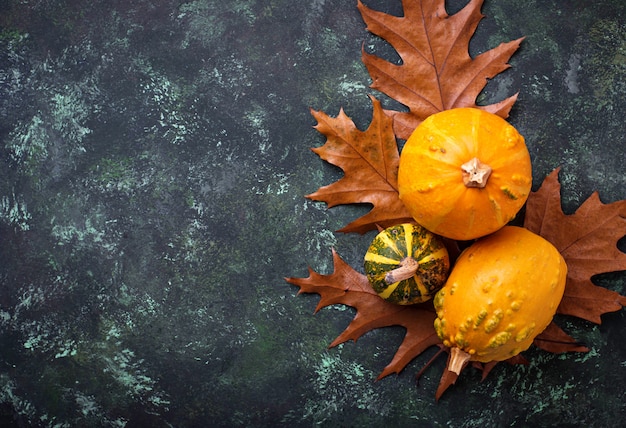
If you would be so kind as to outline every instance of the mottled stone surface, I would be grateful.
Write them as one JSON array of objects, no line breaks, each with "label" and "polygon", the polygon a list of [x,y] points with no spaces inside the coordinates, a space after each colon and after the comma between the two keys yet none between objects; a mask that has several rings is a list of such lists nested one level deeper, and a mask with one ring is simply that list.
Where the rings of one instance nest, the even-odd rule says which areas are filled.
[{"label": "mottled stone surface", "polygon": [[[534,350],[527,352],[530,366],[499,365],[482,384],[477,371],[468,369],[438,404],[433,397],[445,360],[439,359],[416,386],[413,376],[436,351],[430,350],[411,363],[401,375],[373,381],[393,355],[403,333],[400,327],[370,332],[358,341],[327,350],[327,346],[347,325],[355,312],[339,305],[312,314],[319,298],[313,295],[296,296],[297,289],[284,282],[284,276],[307,276],[307,265],[323,273],[331,270],[331,246],[358,270],[371,236],[338,235],[333,232],[364,212],[364,206],[329,209],[302,197],[341,176],[307,149],[324,141],[313,129],[309,107],[335,115],[341,106],[363,128],[370,122],[369,77],[359,58],[361,47],[392,59],[394,52],[366,31],[354,1],[228,0],[93,0],[2,0],[0,9],[0,426],[314,426],[598,426],[613,426],[626,415],[626,321],[624,312],[606,315],[600,327],[571,318],[558,319],[563,328],[592,348],[588,354],[554,355]],[[483,19],[471,47],[474,54],[521,36],[527,36],[508,71],[490,83],[481,101],[493,102],[520,91],[510,119],[526,137],[533,160],[536,186],[555,167],[562,166],[564,209],[570,213],[595,189],[605,202],[626,198],[624,118],[626,111],[626,2],[610,0],[486,0]],[[621,273],[598,277],[598,282],[623,294],[626,276]],[[366,0],[370,7],[399,14],[400,1]],[[448,3],[452,13],[466,2],[457,0]]]}]

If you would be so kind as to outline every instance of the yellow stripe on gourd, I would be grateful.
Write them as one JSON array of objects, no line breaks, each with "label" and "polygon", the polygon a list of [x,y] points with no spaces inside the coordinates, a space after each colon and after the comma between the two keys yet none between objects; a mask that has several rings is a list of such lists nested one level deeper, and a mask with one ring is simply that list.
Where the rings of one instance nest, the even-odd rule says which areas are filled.
[{"label": "yellow stripe on gourd", "polygon": [[405,237],[406,249],[406,254],[403,256],[412,256],[413,244],[413,225],[411,224],[403,224],[404,233]]},{"label": "yellow stripe on gourd", "polygon": [[442,247],[437,250],[436,251],[429,254],[428,254],[422,258],[418,259],[419,264],[424,263],[433,260],[441,259],[448,256],[448,253],[446,247]]},{"label": "yellow stripe on gourd", "polygon": [[400,283],[401,282],[396,282],[390,285],[380,293],[378,295],[384,299],[388,299],[392,293],[396,290]]},{"label": "yellow stripe on gourd", "polygon": [[428,295],[430,292],[426,286],[424,285],[422,281],[419,281],[417,277],[413,277],[415,278],[418,289],[420,291],[421,295]]},{"label": "yellow stripe on gourd", "polygon": [[371,252],[367,252],[365,256],[365,260],[369,262],[394,265],[399,265],[400,261],[400,260],[387,257],[380,254]]},{"label": "yellow stripe on gourd", "polygon": [[432,260],[437,259],[434,254],[428,254],[417,261],[421,264],[424,263],[426,263]]},{"label": "yellow stripe on gourd", "polygon": [[396,243],[389,234],[385,233],[383,233],[377,236],[384,242],[384,246],[385,246],[393,250],[399,257],[403,258],[404,254],[399,250],[396,244]]}]

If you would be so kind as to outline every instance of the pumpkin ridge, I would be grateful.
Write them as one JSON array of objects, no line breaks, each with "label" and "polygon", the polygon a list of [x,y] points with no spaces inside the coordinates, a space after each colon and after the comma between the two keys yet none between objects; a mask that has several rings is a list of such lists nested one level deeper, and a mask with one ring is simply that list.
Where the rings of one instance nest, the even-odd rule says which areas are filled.
[{"label": "pumpkin ridge", "polygon": [[393,251],[396,255],[401,256],[402,256],[402,252],[400,248],[399,248],[397,244],[400,241],[393,241],[389,235],[385,234],[381,236],[380,237],[384,244],[385,245]]},{"label": "pumpkin ridge", "polygon": [[513,174],[518,168],[518,164],[526,163],[528,159],[526,153],[520,152],[511,152],[511,150],[506,150],[506,156],[484,156],[487,161],[494,171],[504,175],[513,171]]},{"label": "pumpkin ridge", "polygon": [[[471,148],[470,139],[461,138],[448,132],[444,133],[439,133],[444,139],[439,150],[443,149],[447,159],[447,162],[451,163],[455,168],[459,168],[454,158],[463,158],[470,159],[476,156],[476,151]],[[432,133],[436,135],[438,133]]]},{"label": "pumpkin ridge", "polygon": [[503,226],[509,221],[504,219],[501,205],[498,201],[498,198],[493,195],[499,193],[500,189],[498,189],[493,185],[488,188],[485,188],[487,197],[491,206],[493,210],[493,214],[497,223],[501,226]]}]

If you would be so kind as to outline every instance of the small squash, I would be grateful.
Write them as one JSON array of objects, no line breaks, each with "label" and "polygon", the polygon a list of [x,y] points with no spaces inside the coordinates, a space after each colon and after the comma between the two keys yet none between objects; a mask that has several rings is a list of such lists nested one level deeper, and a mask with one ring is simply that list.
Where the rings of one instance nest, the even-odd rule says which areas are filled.
[{"label": "small squash", "polygon": [[484,236],[497,230],[513,219],[528,197],[532,182],[531,162],[524,139],[513,126],[497,115],[474,108],[456,108],[431,115],[419,125],[407,141],[401,153],[398,176],[399,197],[417,222],[436,234],[458,240],[469,240]]},{"label": "small squash", "polygon": [[390,227],[380,232],[373,240],[365,256],[364,267],[367,276],[370,283],[379,296],[390,302],[402,305],[420,303],[431,299],[435,292],[443,286],[447,277],[450,265],[447,249],[441,239],[419,225],[407,223]]},{"label": "small squash", "polygon": [[452,348],[450,370],[459,373],[465,361],[489,362],[506,360],[527,349],[533,341],[550,323],[564,293],[567,271],[565,260],[554,246],[543,238],[521,227],[507,226],[493,234],[478,240],[464,251],[457,260],[444,287],[436,294],[434,301],[437,317],[434,324],[436,332],[445,345]]}]

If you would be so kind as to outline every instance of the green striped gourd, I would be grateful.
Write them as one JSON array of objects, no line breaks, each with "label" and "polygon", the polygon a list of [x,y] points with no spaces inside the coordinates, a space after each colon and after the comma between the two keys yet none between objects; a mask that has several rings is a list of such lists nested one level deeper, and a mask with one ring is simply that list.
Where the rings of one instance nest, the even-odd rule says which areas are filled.
[{"label": "green striped gourd", "polygon": [[364,265],[365,272],[371,285],[378,295],[384,299],[395,304],[406,305],[424,302],[430,299],[443,285],[446,281],[450,265],[447,249],[440,238],[419,225],[407,223],[390,227],[380,232],[373,240],[365,256]]}]

